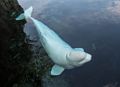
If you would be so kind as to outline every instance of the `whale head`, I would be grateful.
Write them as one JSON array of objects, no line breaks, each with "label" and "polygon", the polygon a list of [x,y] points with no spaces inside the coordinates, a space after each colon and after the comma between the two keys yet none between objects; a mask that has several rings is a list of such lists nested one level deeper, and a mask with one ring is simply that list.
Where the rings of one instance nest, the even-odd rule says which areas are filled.
[{"label": "whale head", "polygon": [[72,49],[74,50],[70,51],[71,52],[67,55],[66,59],[68,60],[69,64],[73,66],[74,67],[78,67],[90,61],[92,56],[89,54],[83,51],[77,50]]}]

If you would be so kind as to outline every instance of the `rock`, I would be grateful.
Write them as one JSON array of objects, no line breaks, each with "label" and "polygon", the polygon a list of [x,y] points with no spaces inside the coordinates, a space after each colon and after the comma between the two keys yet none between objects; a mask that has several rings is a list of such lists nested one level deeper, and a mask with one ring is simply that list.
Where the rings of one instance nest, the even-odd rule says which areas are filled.
[{"label": "rock", "polygon": [[46,53],[39,43],[35,41],[32,41],[32,45],[28,43],[32,40],[25,40],[26,38],[26,36],[24,32],[23,33],[24,25],[27,22],[24,20],[20,21],[16,21],[15,18],[20,14],[24,11],[23,10],[16,0],[0,0],[0,79],[1,77],[0,83],[0,87],[40,87],[42,86],[41,81],[42,77],[49,69],[52,65],[52,64]]},{"label": "rock", "polygon": [[24,42],[25,34],[23,31],[24,23],[25,25],[25,20],[18,22],[16,22],[15,17],[19,14],[17,13],[23,12],[23,10],[19,5],[17,1],[18,0],[0,0],[0,79],[1,77],[0,83],[0,87],[12,87],[13,84],[19,80],[24,72],[25,67],[24,69],[26,63],[29,61],[30,57],[30,51],[28,45]]}]

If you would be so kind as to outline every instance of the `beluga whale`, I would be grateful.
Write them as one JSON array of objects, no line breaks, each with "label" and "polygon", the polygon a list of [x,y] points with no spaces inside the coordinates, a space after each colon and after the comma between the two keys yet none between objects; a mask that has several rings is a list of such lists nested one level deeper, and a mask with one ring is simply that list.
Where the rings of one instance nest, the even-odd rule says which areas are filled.
[{"label": "beluga whale", "polygon": [[62,72],[66,69],[72,69],[76,67],[78,67],[90,61],[92,56],[92,55],[88,54],[90,53],[85,52],[83,48],[73,48],[67,43],[55,32],[43,23],[40,21],[32,17],[31,16],[33,9],[32,5],[31,7],[24,11],[25,12],[21,14],[15,19],[17,20],[21,20],[25,18],[26,19],[30,19],[34,22],[33,23],[35,26],[38,33],[39,39],[39,41],[42,45],[48,55],[55,64],[54,65],[51,70],[51,75],[56,76],[62,74]]}]

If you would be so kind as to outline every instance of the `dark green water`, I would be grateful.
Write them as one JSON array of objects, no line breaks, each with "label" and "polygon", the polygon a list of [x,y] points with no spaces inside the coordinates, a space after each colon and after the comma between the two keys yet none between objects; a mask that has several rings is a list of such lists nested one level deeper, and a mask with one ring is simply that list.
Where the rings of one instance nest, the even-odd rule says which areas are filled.
[{"label": "dark green water", "polygon": [[[33,0],[29,0],[23,1],[25,0],[19,0],[20,4],[24,7],[22,8],[27,8],[32,5],[34,7],[34,11],[33,16],[34,17],[43,22],[55,31],[67,42],[73,47],[80,47],[84,48],[87,52],[92,54],[93,55],[92,60],[91,62],[87,63],[81,67],[70,70],[66,70],[61,76],[57,77],[56,76],[57,80],[62,79],[60,78],[64,79],[69,86],[67,87],[112,87],[110,86],[106,86],[104,85],[111,84],[115,84],[119,85],[120,79],[120,27],[120,1],[118,0],[66,0],[60,0],[62,1],[54,0],[46,0],[48,1],[41,0],[37,0],[31,1]],[[25,27],[25,31],[30,37],[33,40],[37,38],[36,33],[34,26],[30,23],[27,23]],[[63,84],[63,82],[60,83]],[[49,86],[52,87],[54,86]]]}]

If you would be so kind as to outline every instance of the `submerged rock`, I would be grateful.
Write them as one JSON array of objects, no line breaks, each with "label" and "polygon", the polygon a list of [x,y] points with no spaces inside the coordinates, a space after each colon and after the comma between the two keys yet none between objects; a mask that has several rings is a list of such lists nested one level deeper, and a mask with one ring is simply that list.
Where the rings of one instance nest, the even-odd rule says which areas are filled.
[{"label": "submerged rock", "polygon": [[18,22],[16,22],[15,18],[17,15],[17,13],[23,12],[23,10],[19,5],[17,1],[18,0],[0,0],[0,79],[1,77],[0,83],[0,87],[12,87],[13,84],[19,80],[20,80],[23,75],[23,74],[25,71],[26,64],[30,59],[31,56],[30,55],[31,53],[27,44],[24,42],[25,34],[23,31],[24,23],[25,25],[25,20]]}]

